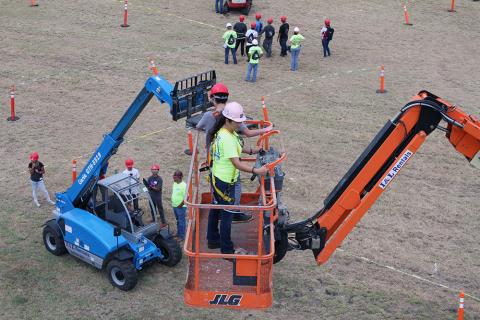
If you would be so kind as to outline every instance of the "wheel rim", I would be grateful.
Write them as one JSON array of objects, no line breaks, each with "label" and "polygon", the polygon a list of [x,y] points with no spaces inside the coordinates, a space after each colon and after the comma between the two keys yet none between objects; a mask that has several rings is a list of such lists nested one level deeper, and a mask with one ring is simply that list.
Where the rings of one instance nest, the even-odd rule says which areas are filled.
[{"label": "wheel rim", "polygon": [[123,286],[125,283],[125,277],[122,271],[117,267],[113,267],[111,270],[111,277],[115,284],[119,286]]},{"label": "wheel rim", "polygon": [[52,233],[48,232],[45,236],[45,241],[47,245],[50,250],[55,251],[57,247],[56,241],[54,235]]}]

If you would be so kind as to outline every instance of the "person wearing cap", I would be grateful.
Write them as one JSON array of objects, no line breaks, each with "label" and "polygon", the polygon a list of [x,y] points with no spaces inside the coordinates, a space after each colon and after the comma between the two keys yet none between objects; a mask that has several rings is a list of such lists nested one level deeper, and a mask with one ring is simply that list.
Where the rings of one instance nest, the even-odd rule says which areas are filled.
[{"label": "person wearing cap", "polygon": [[32,194],[34,203],[37,207],[40,207],[40,203],[38,202],[37,193],[37,189],[40,189],[44,194],[45,198],[49,204],[56,205],[51,199],[45,185],[43,176],[45,173],[45,168],[42,162],[39,161],[39,155],[37,152],[33,152],[30,156],[30,162],[28,165],[30,176],[32,190]]},{"label": "person wearing cap", "polygon": [[180,170],[176,170],[173,175],[174,182],[172,188],[172,192],[171,201],[174,213],[176,218],[177,224],[177,232],[176,236],[183,241],[185,240],[186,226],[186,206],[184,202],[186,191],[186,184],[183,180],[183,174]]},{"label": "person wearing cap", "polygon": [[324,57],[330,56],[330,54],[329,43],[332,38],[334,32],[330,25],[330,20],[326,19],[324,23],[325,24],[323,28],[321,29],[322,45],[323,49]]},{"label": "person wearing cap", "polygon": [[280,44],[281,48],[281,51],[280,56],[287,56],[287,44],[289,29],[289,25],[287,22],[287,18],[286,16],[282,16],[281,15],[280,20],[282,23],[279,29],[279,34],[278,32],[277,40]]},{"label": "person wearing cap", "polygon": [[224,45],[225,51],[225,64],[229,64],[228,63],[229,52],[231,51],[233,59],[233,63],[237,65],[236,52],[236,45],[237,33],[233,30],[232,29],[232,24],[227,22],[226,27],[227,31],[223,34]]},{"label": "person wearing cap", "polygon": [[162,195],[163,181],[161,177],[158,173],[159,173],[160,167],[158,164],[153,164],[151,167],[151,176],[147,180],[148,188],[150,196],[154,205],[159,213],[160,218],[162,227],[167,224],[164,211],[162,200]]},{"label": "person wearing cap", "polygon": [[273,18],[269,17],[267,20],[268,25],[262,30],[261,34],[265,33],[265,39],[263,43],[263,48],[265,49],[267,57],[271,57],[272,53],[272,46],[273,38],[275,34],[275,29],[272,25],[273,21]]},{"label": "person wearing cap", "polygon": [[245,56],[245,39],[247,30],[247,26],[244,22],[245,17],[242,15],[240,15],[239,20],[233,27],[233,29],[237,34],[235,49],[236,53],[238,50],[239,45],[241,49],[241,52],[240,50],[241,56]]},{"label": "person wearing cap", "polygon": [[[212,199],[214,204],[223,205],[231,205],[235,203],[235,198],[234,185],[239,177],[239,172],[242,171],[260,175],[266,175],[269,170],[265,165],[259,168],[253,167],[247,162],[241,161],[240,156],[243,151],[250,154],[259,152],[258,148],[243,147],[237,132],[242,124],[246,119],[242,106],[236,102],[227,103],[213,129],[210,133],[212,142],[210,150],[212,165],[210,176],[210,182],[213,195]],[[231,211],[223,209],[210,209],[208,220],[207,234],[208,248],[213,249],[221,248],[221,253],[226,254],[245,252],[245,250],[235,247],[231,239],[231,227],[233,215]],[[218,227],[220,219],[220,231]]]},{"label": "person wearing cap", "polygon": [[[248,55],[249,59],[247,69],[247,73],[245,81],[250,82],[256,82],[257,73],[258,69],[258,64],[260,59],[263,55],[263,51],[262,50],[258,45],[258,41],[259,40],[255,39],[252,41],[252,45],[248,51]],[[252,72],[253,69],[253,75],[251,79],[250,80],[250,76]]]},{"label": "person wearing cap", "polygon": [[294,30],[294,34],[290,39],[291,48],[290,46],[291,56],[291,70],[294,71],[298,70],[298,60],[300,52],[301,46],[301,42],[305,39],[300,33],[299,27],[295,27]]},{"label": "person wearing cap", "polygon": [[249,50],[252,45],[252,41],[255,39],[258,39],[258,32],[254,29],[256,28],[256,24],[257,23],[253,22],[250,24],[250,28],[246,33],[246,42],[247,40],[246,46],[247,62],[249,61],[248,54]]},{"label": "person wearing cap", "polygon": [[255,20],[256,18],[255,25],[256,23],[255,30],[257,31],[258,35],[258,40],[260,44],[261,42],[261,36],[263,29],[263,24],[261,20],[262,16],[261,13],[256,13]]},{"label": "person wearing cap", "polygon": [[[134,166],[134,161],[130,158],[125,160],[125,164],[126,168],[123,172],[123,174],[127,175],[137,180],[138,181],[140,181],[140,176],[139,172],[136,168],[132,167]],[[126,197],[127,201],[133,198],[133,202],[134,210],[139,210],[139,206],[138,199],[139,190],[138,186],[135,186],[125,191],[124,196]]]}]

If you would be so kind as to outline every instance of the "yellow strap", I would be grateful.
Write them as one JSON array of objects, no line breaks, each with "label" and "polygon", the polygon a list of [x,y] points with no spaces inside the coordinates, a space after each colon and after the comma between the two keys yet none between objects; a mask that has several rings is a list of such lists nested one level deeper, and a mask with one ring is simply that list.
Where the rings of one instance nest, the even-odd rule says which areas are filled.
[{"label": "yellow strap", "polygon": [[220,190],[217,187],[215,183],[215,177],[212,172],[212,184],[215,191],[223,200],[230,203],[230,202],[234,202],[234,199],[226,195]]}]

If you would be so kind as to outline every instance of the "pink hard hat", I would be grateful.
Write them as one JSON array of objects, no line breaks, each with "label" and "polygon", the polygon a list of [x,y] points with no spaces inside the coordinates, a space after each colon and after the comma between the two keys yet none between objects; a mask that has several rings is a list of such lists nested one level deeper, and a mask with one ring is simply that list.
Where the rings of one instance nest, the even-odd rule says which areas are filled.
[{"label": "pink hard hat", "polygon": [[224,116],[229,119],[236,122],[242,122],[246,120],[246,116],[244,115],[244,111],[242,106],[237,102],[229,102],[231,103],[227,103],[223,111],[222,112],[223,116]]}]

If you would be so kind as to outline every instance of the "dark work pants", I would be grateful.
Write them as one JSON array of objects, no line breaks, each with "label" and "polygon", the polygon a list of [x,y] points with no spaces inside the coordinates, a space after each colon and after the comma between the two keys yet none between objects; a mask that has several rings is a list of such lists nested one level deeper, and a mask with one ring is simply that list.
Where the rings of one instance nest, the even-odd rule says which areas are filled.
[{"label": "dark work pants", "polygon": [[238,52],[238,48],[240,45],[241,51],[240,49],[241,56],[244,56],[245,54],[245,38],[243,39],[237,39],[236,42],[235,50]]},{"label": "dark work pants", "polygon": [[161,193],[158,195],[151,193],[151,197],[152,201],[158,212],[161,220],[162,224],[166,224],[167,222],[165,216],[162,200],[162,196]]},{"label": "dark work pants", "polygon": [[263,41],[263,46],[266,52],[266,56],[269,57],[271,57],[272,53],[272,38],[265,38],[264,43]]},{"label": "dark work pants", "polygon": [[322,42],[324,57],[328,56],[326,55],[330,56],[330,52],[329,45],[330,40],[326,39],[322,39]]},{"label": "dark work pants", "polygon": [[[231,239],[231,226],[233,217],[233,213],[220,209],[211,209],[209,213],[207,233],[207,239],[209,243],[216,243],[220,242],[221,253],[228,254],[234,254],[234,245]],[[226,183],[217,178],[215,178],[216,187],[223,193],[233,199],[233,201],[229,202],[220,197],[212,186],[213,191],[214,204],[223,205],[229,205],[234,203],[234,185]],[[219,219],[220,221],[220,233],[218,229]]]},{"label": "dark work pants", "polygon": [[280,39],[281,53],[280,55],[282,56],[286,56],[287,54],[287,40],[289,39],[285,38],[280,38]]}]

